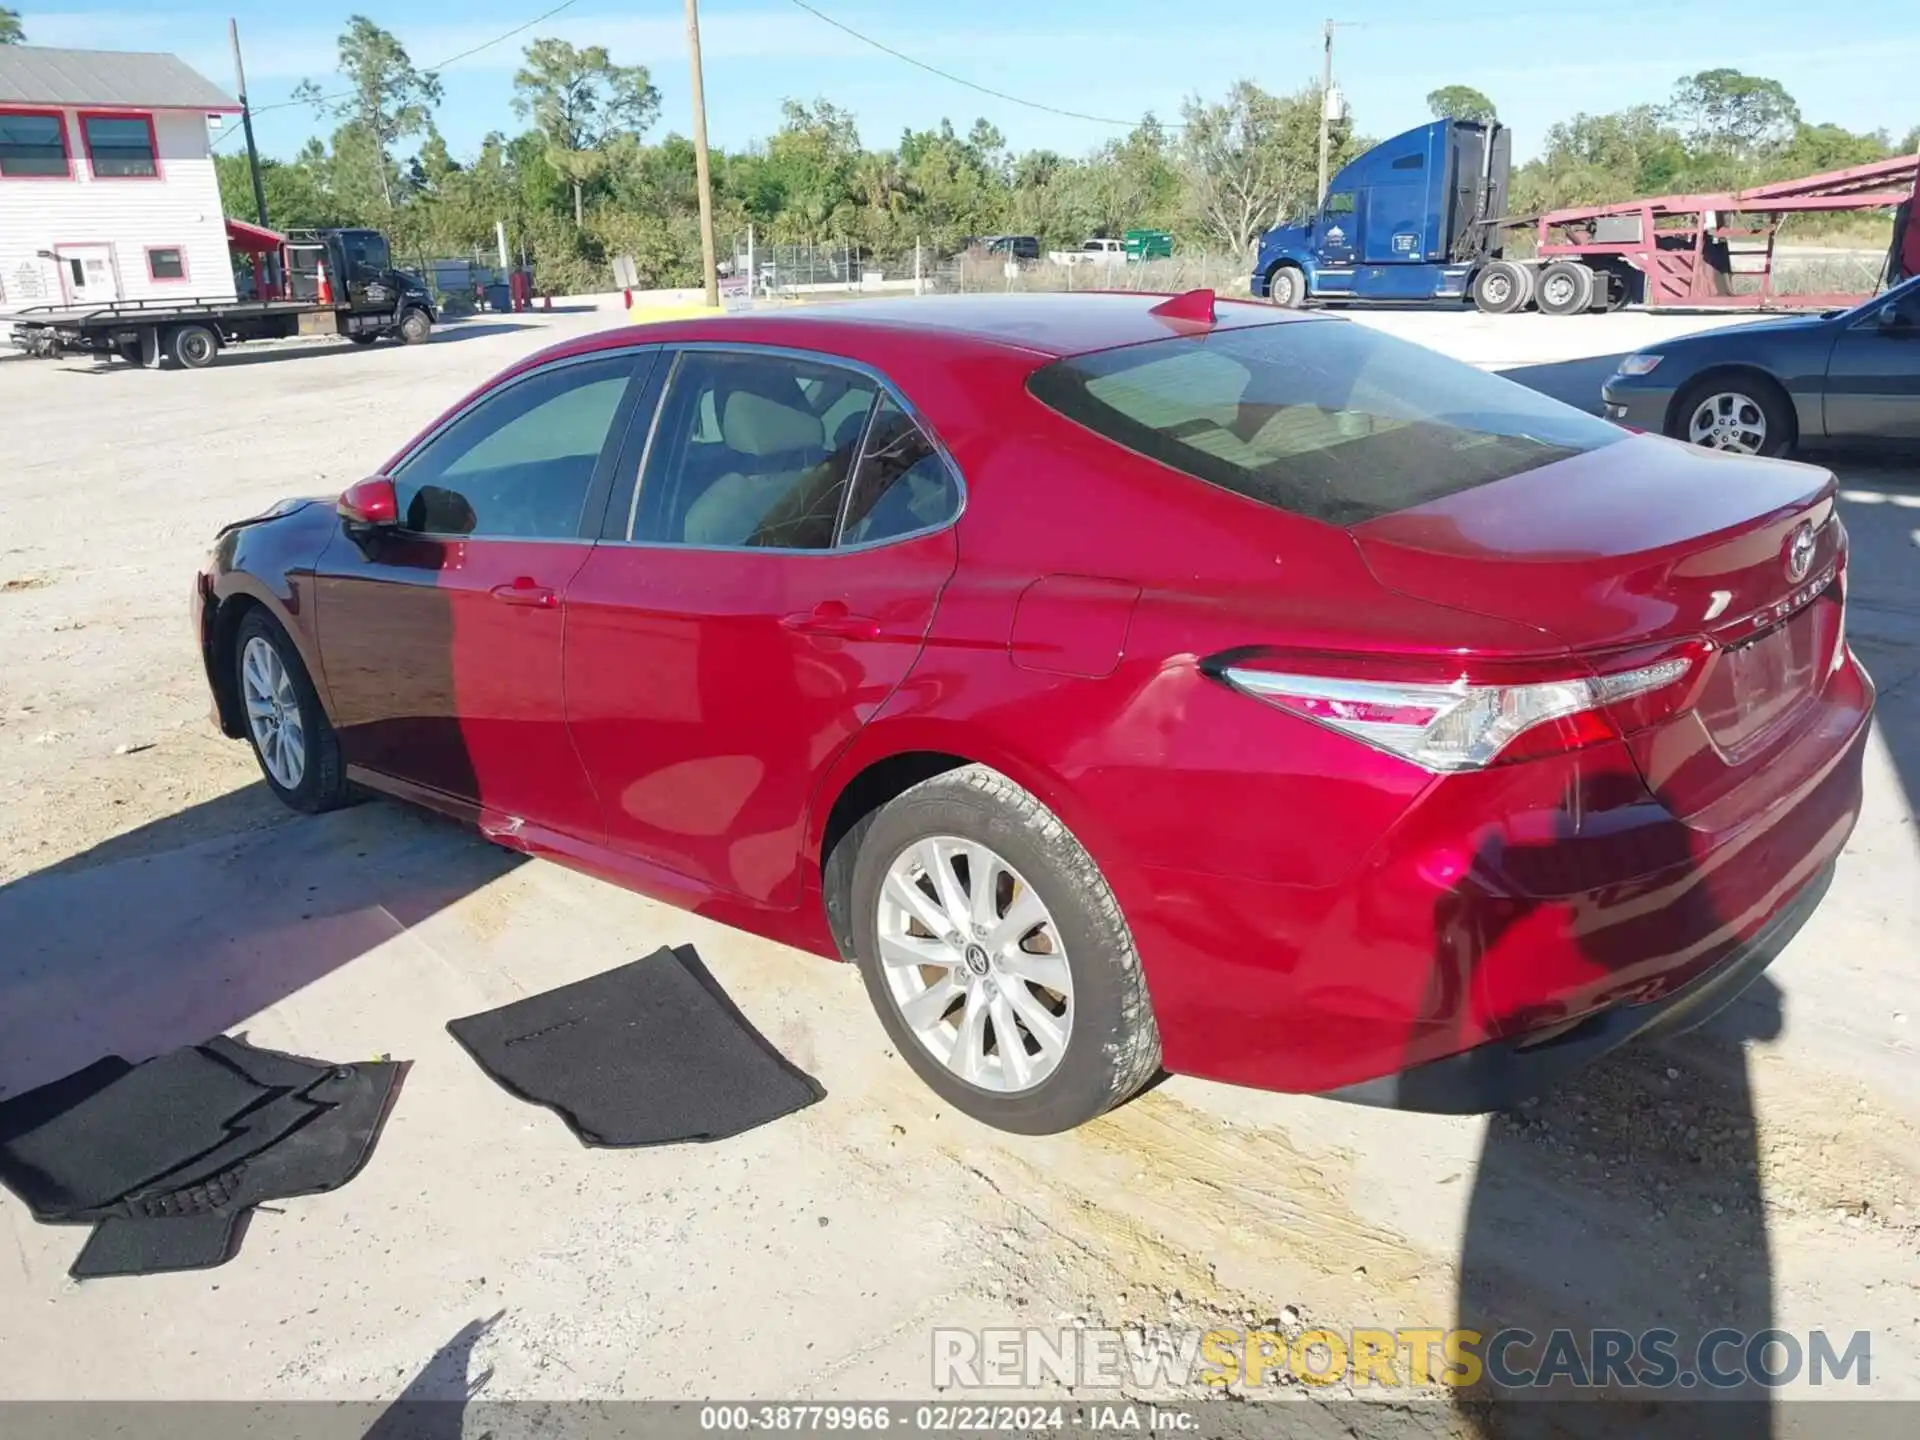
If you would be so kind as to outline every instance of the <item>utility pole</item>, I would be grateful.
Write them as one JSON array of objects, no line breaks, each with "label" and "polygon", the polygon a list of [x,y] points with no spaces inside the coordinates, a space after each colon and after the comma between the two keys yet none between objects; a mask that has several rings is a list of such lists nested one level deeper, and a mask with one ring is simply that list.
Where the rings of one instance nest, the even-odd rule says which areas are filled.
[{"label": "utility pole", "polygon": [[707,138],[697,0],[686,0],[686,20],[690,55],[693,114],[693,128],[706,304],[718,309],[719,297],[713,217],[709,155]]},{"label": "utility pole", "polygon": [[247,94],[247,88],[237,27],[237,20],[229,18],[230,39],[250,171],[258,224],[263,228],[269,227],[269,220]]},{"label": "utility pole", "polygon": [[1334,35],[1336,22],[1328,18],[1324,24],[1322,85],[1320,95],[1320,117],[1318,135],[1318,185],[1316,205],[1324,204],[1329,178],[1329,102],[1332,88]]}]

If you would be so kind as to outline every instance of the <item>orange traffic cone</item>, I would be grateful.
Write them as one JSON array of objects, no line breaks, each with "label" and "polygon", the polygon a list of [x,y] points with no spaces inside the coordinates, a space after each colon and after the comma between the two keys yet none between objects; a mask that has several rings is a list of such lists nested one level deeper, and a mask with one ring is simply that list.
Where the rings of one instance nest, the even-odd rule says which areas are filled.
[{"label": "orange traffic cone", "polygon": [[320,261],[318,265],[317,276],[317,301],[322,304],[334,304],[334,294],[324,261]]}]

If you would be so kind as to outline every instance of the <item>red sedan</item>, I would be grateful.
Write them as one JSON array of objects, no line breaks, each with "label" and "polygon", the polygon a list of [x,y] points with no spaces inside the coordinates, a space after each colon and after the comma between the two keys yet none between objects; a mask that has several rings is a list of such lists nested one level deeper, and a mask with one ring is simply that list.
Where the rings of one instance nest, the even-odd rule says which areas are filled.
[{"label": "red sedan", "polygon": [[462,401],[339,502],[294,502],[224,531],[196,592],[197,627],[221,729],[253,742],[269,786],[302,811],[340,806],[356,783],[470,819],[486,835],[824,956],[853,959],[898,1050],[951,1103],[994,1126],[1039,1133],[1082,1123],[1168,1071],[1440,1112],[1502,1108],[1629,1038],[1696,1025],[1757,976],[1816,905],[1857,816],[1873,686],[1844,641],[1847,542],[1830,473],[1635,436],[1508,382],[1349,322],[1195,295],[930,297],[595,333],[524,360]]}]

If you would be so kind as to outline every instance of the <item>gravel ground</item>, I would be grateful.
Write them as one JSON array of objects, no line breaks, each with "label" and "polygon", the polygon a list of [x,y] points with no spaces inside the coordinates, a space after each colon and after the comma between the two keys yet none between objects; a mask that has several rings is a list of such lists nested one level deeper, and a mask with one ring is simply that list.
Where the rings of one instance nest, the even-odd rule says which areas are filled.
[{"label": "gravel ground", "polygon": [[[474,319],[415,349],[316,343],[235,352],[205,374],[13,360],[0,363],[0,815],[0,1006],[0,1096],[116,1049],[149,1053],[223,1028],[330,1059],[389,1054],[415,1063],[374,1163],[345,1189],[259,1214],[237,1262],[215,1272],[78,1286],[65,1277],[79,1239],[0,1198],[0,1398],[351,1398],[926,1397],[934,1327],[1142,1327],[1589,1326],[1872,1331],[1872,1397],[1920,1398],[1920,1108],[1912,1020],[1920,1011],[1920,854],[1912,818],[1920,781],[1920,469],[1839,462],[1856,546],[1853,638],[1883,686],[1866,813],[1827,904],[1762,983],[1708,1032],[1616,1058],[1513,1117],[1436,1120],[1175,1080],[1078,1133],[1034,1140],[1002,1136],[948,1113],[891,1054],[854,975],[539,862],[524,863],[445,824],[385,803],[295,823],[267,796],[246,750],[214,734],[184,613],[188,581],[216,526],[291,494],[334,492],[373,468],[425,419],[517,355],[613,317],[582,313]],[[690,940],[764,1033],[827,1086],[828,1100],[790,1120],[720,1146],[613,1153],[581,1150],[549,1116],[507,1100],[452,1045],[444,1020]],[[1366,320],[1588,402],[1615,354],[1701,322],[1623,314],[1575,321],[1404,313]],[[1294,1412],[1354,1435],[1505,1433],[1484,1409],[1397,1404]],[[1328,1398],[1287,1376],[1240,1397]],[[1751,1433],[1813,1433],[1789,1406]]]}]

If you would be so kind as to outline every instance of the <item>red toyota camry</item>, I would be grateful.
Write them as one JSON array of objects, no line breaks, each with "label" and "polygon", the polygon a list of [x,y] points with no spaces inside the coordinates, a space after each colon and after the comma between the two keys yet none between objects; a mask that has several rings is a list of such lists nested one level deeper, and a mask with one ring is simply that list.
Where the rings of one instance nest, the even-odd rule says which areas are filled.
[{"label": "red toyota camry", "polygon": [[1696,1025],[1757,976],[1816,906],[1856,818],[1873,687],[1844,641],[1847,542],[1830,473],[1635,436],[1498,378],[1346,321],[1221,302],[1203,293],[902,299],[611,330],[546,350],[485,384],[336,502],[290,502],[224,531],[196,589],[196,623],[221,729],[252,741],[268,784],[294,808],[325,811],[361,785],[468,818],[496,843],[553,858],[817,954],[855,960],[898,1051],[952,1104],[997,1127],[1039,1133],[1082,1123],[1168,1071],[1440,1112],[1502,1108],[1630,1038]]}]

